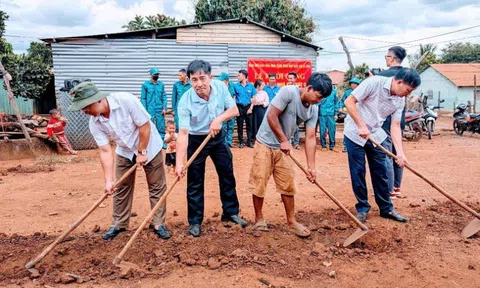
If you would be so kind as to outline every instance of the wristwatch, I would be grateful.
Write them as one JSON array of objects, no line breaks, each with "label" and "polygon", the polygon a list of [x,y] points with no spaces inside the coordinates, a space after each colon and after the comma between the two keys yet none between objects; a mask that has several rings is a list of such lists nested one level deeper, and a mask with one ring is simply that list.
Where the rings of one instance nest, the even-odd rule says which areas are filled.
[{"label": "wristwatch", "polygon": [[148,155],[147,154],[147,150],[143,149],[145,150],[138,151],[139,153],[140,154],[144,156]]}]

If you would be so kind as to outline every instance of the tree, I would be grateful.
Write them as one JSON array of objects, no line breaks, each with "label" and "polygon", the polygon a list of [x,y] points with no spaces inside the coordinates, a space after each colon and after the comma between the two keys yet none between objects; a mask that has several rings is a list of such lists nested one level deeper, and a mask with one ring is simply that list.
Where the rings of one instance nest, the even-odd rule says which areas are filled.
[{"label": "tree", "polygon": [[9,18],[8,14],[7,14],[3,11],[0,10],[0,55],[11,54],[13,53],[13,48],[11,44],[6,41],[3,37],[5,33],[6,29],[6,22]]},{"label": "tree", "polygon": [[144,17],[139,15],[136,15],[134,19],[132,20],[127,24],[122,26],[122,28],[124,28],[128,31],[134,31],[146,29],[146,26],[144,22]]},{"label": "tree", "polygon": [[442,49],[443,54],[442,55],[442,59],[444,63],[476,63],[480,62],[480,44],[472,44],[468,42],[466,43],[448,43],[444,49]]},{"label": "tree", "polygon": [[361,64],[363,65],[359,65],[355,66],[356,74],[357,75],[352,75],[352,70],[351,68],[345,72],[344,81],[346,84],[351,78],[355,77],[360,78],[358,79],[363,80],[368,77],[366,76],[368,75],[369,67],[366,63]]},{"label": "tree", "polygon": [[44,63],[42,58],[39,56],[24,55],[26,54],[19,55],[11,54],[3,57],[2,62],[6,69],[12,77],[10,83],[13,94],[17,97],[22,97],[34,99],[37,98],[41,98],[48,85],[51,76],[49,70],[50,68],[48,64]]},{"label": "tree", "polygon": [[135,31],[144,29],[161,28],[166,27],[177,26],[186,24],[185,20],[178,21],[173,17],[168,16],[163,14],[159,14],[155,15],[151,15],[145,17],[137,15],[134,20],[130,21],[127,25],[121,26],[129,31]]},{"label": "tree", "polygon": [[423,72],[424,70],[428,68],[429,65],[433,64],[442,63],[442,59],[438,58],[437,57],[435,53],[437,46],[432,44],[427,44],[423,45],[421,43],[418,52],[412,55],[408,56],[410,67],[414,67],[418,62],[421,57],[427,52],[429,52],[429,53],[416,68],[419,72]]},{"label": "tree", "polygon": [[42,60],[42,62],[50,66],[51,67],[53,67],[53,63],[52,54],[51,48],[43,43],[37,42],[31,42],[30,46],[27,50],[30,56],[34,56],[32,57],[39,56]]},{"label": "tree", "polygon": [[312,18],[305,15],[305,10],[302,2],[295,0],[247,0],[243,1],[231,0],[199,0],[195,7],[195,23],[203,22],[223,20],[246,17],[256,22],[261,23],[269,27],[307,41],[312,42],[311,34],[315,31],[316,27]]},{"label": "tree", "polygon": [[0,10],[0,37],[3,37],[5,33],[6,29],[6,22],[9,18],[9,15],[5,12]]}]

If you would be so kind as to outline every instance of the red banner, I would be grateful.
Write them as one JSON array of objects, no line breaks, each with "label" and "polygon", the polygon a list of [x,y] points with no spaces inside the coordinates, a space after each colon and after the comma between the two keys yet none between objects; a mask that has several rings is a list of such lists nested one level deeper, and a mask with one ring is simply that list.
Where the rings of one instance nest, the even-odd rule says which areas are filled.
[{"label": "red banner", "polygon": [[258,79],[262,79],[267,86],[268,84],[268,76],[271,72],[276,74],[276,81],[279,86],[283,86],[287,84],[287,77],[289,72],[293,72],[297,73],[296,85],[300,87],[304,87],[312,72],[312,60],[298,60],[264,59],[256,59],[248,58],[248,82],[254,83]]}]

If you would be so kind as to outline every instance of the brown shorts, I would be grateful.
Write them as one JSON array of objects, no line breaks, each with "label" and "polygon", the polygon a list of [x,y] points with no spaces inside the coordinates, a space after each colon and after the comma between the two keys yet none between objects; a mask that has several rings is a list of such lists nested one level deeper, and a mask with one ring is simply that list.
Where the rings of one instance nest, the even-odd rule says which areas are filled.
[{"label": "brown shorts", "polygon": [[276,186],[277,192],[283,195],[288,195],[292,196],[296,194],[297,189],[295,185],[295,173],[292,160],[285,154],[278,149],[272,149],[258,142],[255,143],[253,164],[250,173],[249,184],[248,189],[256,196],[262,198],[265,196],[265,192],[270,176],[273,175]]}]

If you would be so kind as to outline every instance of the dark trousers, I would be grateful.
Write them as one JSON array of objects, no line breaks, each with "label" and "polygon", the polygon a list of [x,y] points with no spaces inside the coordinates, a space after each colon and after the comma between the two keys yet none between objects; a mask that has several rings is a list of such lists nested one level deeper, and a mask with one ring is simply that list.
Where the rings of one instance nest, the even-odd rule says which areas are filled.
[{"label": "dark trousers", "polygon": [[246,125],[247,139],[247,143],[253,145],[252,137],[253,115],[254,114],[247,114],[248,109],[249,111],[250,105],[245,106],[240,104],[236,104],[239,110],[239,114],[240,114],[237,118],[237,124],[239,144],[246,144],[244,143],[243,132],[243,124],[245,120]]},{"label": "dark trousers", "polygon": [[[233,170],[232,154],[229,147],[225,142],[225,132],[222,131],[219,135],[210,140],[192,163],[188,169],[187,178],[188,221],[190,225],[202,223],[204,216],[204,193],[205,171],[206,160],[209,155],[214,164],[219,178],[220,196],[222,203],[223,214],[229,216],[239,214],[239,204],[236,192],[236,183]],[[195,152],[200,145],[207,135],[189,135],[188,151],[187,154],[189,159]]]},{"label": "dark trousers", "polygon": [[368,193],[365,176],[366,176],[366,164],[365,157],[367,158],[370,171],[372,185],[373,185],[375,200],[380,209],[380,213],[389,213],[393,208],[389,194],[389,188],[386,161],[386,154],[382,152],[379,148],[374,146],[370,141],[367,141],[364,147],[357,144],[345,137],[345,143],[347,148],[349,165],[353,191],[358,202],[356,205],[357,212],[368,212],[371,207],[368,201]]},{"label": "dark trousers", "polygon": [[266,108],[261,105],[255,105],[253,109],[253,126],[252,137],[255,141],[257,133],[264,118],[267,108]]},{"label": "dark trousers", "polygon": [[[394,191],[395,188],[400,188],[403,176],[403,167],[400,167],[392,158],[387,156],[386,159],[387,170],[387,174],[389,179],[389,190],[390,192]],[[389,134],[387,138],[382,145],[388,150],[394,154],[396,154],[396,152],[392,139],[390,135]]]}]

